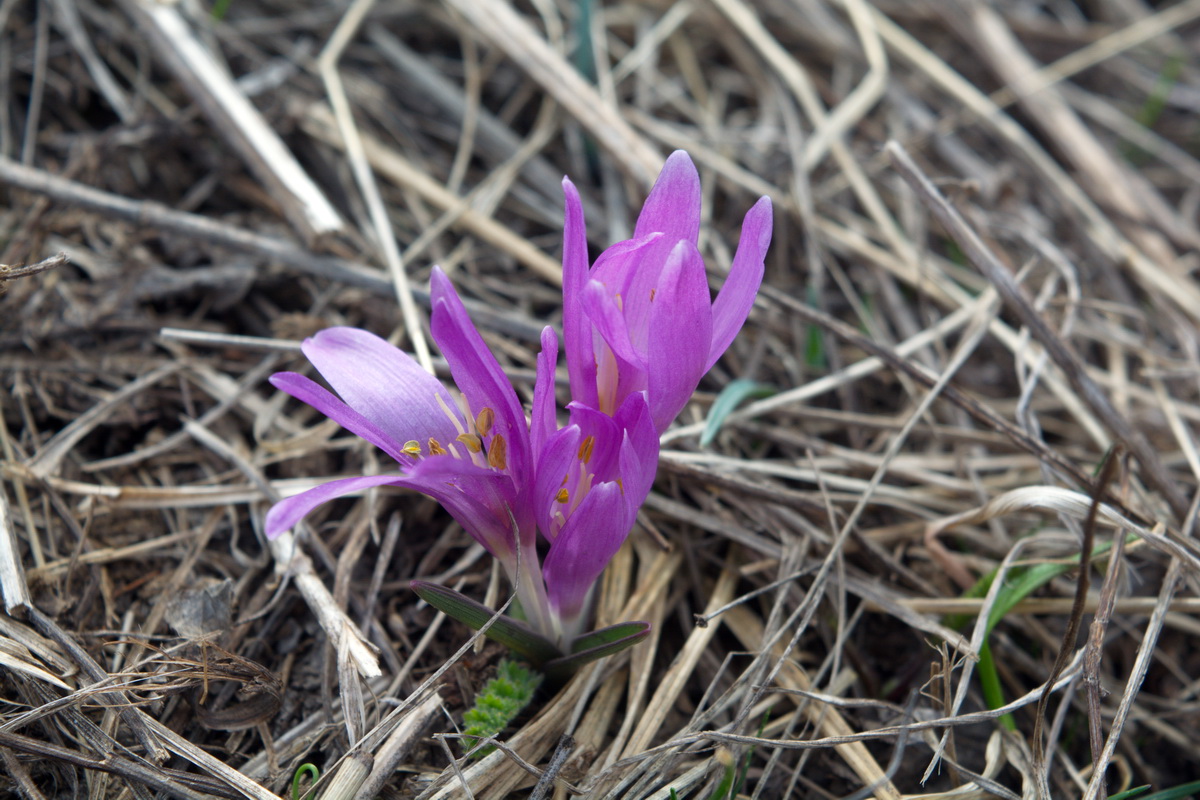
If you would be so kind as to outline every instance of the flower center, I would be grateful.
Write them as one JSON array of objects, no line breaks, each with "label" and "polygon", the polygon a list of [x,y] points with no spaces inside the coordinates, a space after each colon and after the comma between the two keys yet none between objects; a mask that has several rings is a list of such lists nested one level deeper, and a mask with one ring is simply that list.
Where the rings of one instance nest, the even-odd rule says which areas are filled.
[{"label": "flower center", "polygon": [[470,413],[456,414],[439,396],[436,401],[457,432],[455,439],[444,444],[433,437],[428,438],[424,450],[419,441],[411,440],[404,444],[402,452],[417,459],[428,457],[448,455],[456,459],[471,461],[474,465],[503,471],[507,469],[507,443],[502,434],[492,434],[495,418],[493,409],[484,406],[472,421]]},{"label": "flower center", "polygon": [[586,467],[593,455],[596,438],[592,435],[587,435],[581,443],[578,450],[578,461],[563,478],[562,484],[555,496],[555,501],[559,507],[552,512],[553,531],[549,532],[549,536],[552,540],[565,523],[567,518],[578,506],[590,490],[595,477],[594,473],[587,471]]}]

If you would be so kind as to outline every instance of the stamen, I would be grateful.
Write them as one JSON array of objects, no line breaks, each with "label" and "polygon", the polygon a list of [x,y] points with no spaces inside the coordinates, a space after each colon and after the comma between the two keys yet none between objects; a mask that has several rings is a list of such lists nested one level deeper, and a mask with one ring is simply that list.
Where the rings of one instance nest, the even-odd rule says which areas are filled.
[{"label": "stamen", "polygon": [[594,436],[588,435],[581,444],[578,453],[579,460],[586,464],[589,462],[594,448],[595,440]]},{"label": "stamen", "polygon": [[457,432],[461,434],[466,432],[463,426],[462,417],[454,412],[445,402],[443,398],[440,394],[435,394],[435,398],[439,406],[445,415],[451,422]]},{"label": "stamen", "polygon": [[493,426],[495,417],[494,412],[490,407],[483,407],[477,416],[475,423],[475,429],[480,436],[485,436],[489,434]]},{"label": "stamen", "polygon": [[503,436],[498,434],[493,437],[488,449],[487,460],[490,467],[501,470],[506,469],[506,442]]},{"label": "stamen", "polygon": [[564,504],[568,503],[570,498],[568,490],[564,488],[559,490],[556,495],[556,501],[559,503]]},{"label": "stamen", "polygon": [[443,455],[447,454],[447,450],[434,438],[430,437],[428,441],[428,448],[430,456],[439,455]]},{"label": "stamen", "polygon": [[654,302],[656,292],[656,288],[651,288],[650,291],[650,302]]},{"label": "stamen", "polygon": [[419,456],[421,453],[420,443],[415,440],[408,440],[401,449],[404,453],[414,456]]},{"label": "stamen", "polygon": [[464,433],[457,436],[456,440],[466,446],[471,453],[478,453],[482,452],[482,441],[478,435],[470,433]]}]

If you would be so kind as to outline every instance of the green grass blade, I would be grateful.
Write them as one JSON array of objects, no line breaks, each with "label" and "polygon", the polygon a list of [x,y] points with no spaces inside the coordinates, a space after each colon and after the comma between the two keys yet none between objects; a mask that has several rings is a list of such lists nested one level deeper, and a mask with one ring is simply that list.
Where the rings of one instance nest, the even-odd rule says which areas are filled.
[{"label": "green grass blade", "polygon": [[[1008,582],[999,591],[987,620],[984,644],[981,649],[978,670],[982,689],[989,708],[996,709],[1006,704],[995,663],[992,659],[986,638],[1003,617],[1024,599],[1058,576],[1079,568],[1079,558],[1067,561],[1035,564],[1027,567],[1019,566],[1008,570],[1006,576]],[[983,598],[989,593],[998,571],[994,570],[979,579],[974,586],[963,594],[963,598]],[[945,615],[943,623],[954,629],[962,629],[976,618],[968,614]],[[1092,560],[1101,557],[1112,548],[1112,541],[1097,544],[1094,548]],[[1015,722],[1009,714],[1001,718],[1001,723],[1010,730],[1016,730]],[[1127,543],[1137,539],[1136,534],[1129,534]]]},{"label": "green grass blade", "polygon": [[700,441],[700,446],[705,447],[712,443],[727,417],[743,402],[749,398],[760,398],[774,395],[776,391],[773,387],[747,379],[736,379],[728,384],[719,394],[710,409]]},{"label": "green grass blade", "polygon": [[[1161,790],[1152,794],[1143,796],[1140,800],[1181,800],[1200,793],[1200,780]],[[1141,791],[1150,787],[1146,786],[1128,790],[1120,794],[1111,796],[1109,800],[1123,800],[1136,796]]]}]

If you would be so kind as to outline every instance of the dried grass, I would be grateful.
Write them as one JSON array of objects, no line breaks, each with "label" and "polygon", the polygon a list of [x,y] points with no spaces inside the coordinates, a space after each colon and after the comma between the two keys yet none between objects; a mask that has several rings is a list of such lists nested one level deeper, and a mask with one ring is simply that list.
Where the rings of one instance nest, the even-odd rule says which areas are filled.
[{"label": "dried grass", "polygon": [[[845,0],[683,0],[677,3],[468,0],[308,4],[239,0],[217,21],[189,3],[0,3],[2,241],[0,575],[6,613],[0,616],[0,793],[30,797],[283,797],[302,762],[321,767],[320,797],[710,797],[732,765],[746,765],[741,797],[1100,797],[1137,784],[1166,788],[1193,780],[1200,732],[1196,512],[1200,457],[1200,292],[1191,274],[1197,265],[1196,0],[1155,10],[1140,2],[943,4]],[[518,387],[528,398],[538,330],[557,321],[562,174],[582,187],[594,248],[624,236],[664,153],[682,146],[696,159],[706,190],[702,246],[719,287],[746,207],[766,193],[778,208],[765,288],[746,328],[665,439],[659,481],[635,532],[602,580],[599,621],[651,620],[652,638],[542,696],[482,761],[455,761],[454,725],[502,652],[419,604],[407,581],[430,578],[501,605],[506,597],[481,550],[428,499],[383,491],[329,505],[296,534],[266,543],[260,525],[269,501],[333,477],[388,468],[370,448],[265,385],[272,370],[304,368],[295,343],[322,326],[353,323],[388,335],[445,374],[425,342],[424,289],[433,262],[449,271]],[[698,445],[714,395],[735,378],[753,378],[778,390],[730,414],[711,447]],[[983,575],[1024,576],[1057,564],[1029,597]],[[1004,705],[988,709],[978,675],[993,665]]]}]

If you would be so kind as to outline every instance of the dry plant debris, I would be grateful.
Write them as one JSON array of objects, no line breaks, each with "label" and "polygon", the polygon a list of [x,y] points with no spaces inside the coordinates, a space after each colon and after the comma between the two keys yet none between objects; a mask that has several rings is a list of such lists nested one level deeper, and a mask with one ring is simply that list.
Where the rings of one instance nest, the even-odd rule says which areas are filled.
[{"label": "dry plant debris", "polygon": [[[309,797],[876,797],[1105,797],[1138,785],[1164,790],[1195,780],[1200,733],[1200,551],[1194,529],[1200,466],[1199,228],[1200,3],[804,0],[343,2],[1,2],[0,238],[0,477],[0,795],[29,797],[285,797],[301,764],[314,763],[323,776]],[[407,582],[429,578],[499,607],[507,596],[480,549],[429,499],[378,491],[323,507],[300,532],[267,543],[260,526],[270,500],[332,478],[389,468],[369,447],[265,384],[272,371],[303,368],[297,342],[327,325],[364,326],[445,370],[425,341],[429,269],[445,268],[528,402],[539,328],[557,316],[563,174],[580,186],[595,247],[624,237],[662,157],[679,147],[692,153],[707,191],[701,247],[720,287],[742,210],[763,193],[776,202],[776,232],[763,289],[749,323],[664,440],[657,486],[598,593],[598,623],[650,619],[654,633],[641,646],[586,668],[557,693],[543,692],[483,760],[462,761],[454,737],[464,711],[504,654],[418,603]],[[698,444],[714,401],[737,378],[770,388],[726,417],[709,447]]]}]

